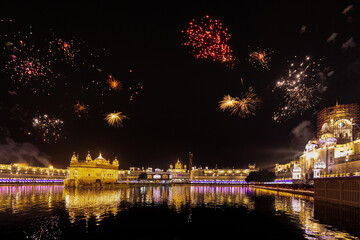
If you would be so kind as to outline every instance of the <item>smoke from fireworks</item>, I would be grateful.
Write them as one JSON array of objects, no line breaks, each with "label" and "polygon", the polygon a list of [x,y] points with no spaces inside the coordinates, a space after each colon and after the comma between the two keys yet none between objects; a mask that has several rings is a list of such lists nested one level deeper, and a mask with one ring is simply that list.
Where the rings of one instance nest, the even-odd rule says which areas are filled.
[{"label": "smoke from fireworks", "polygon": [[269,65],[269,63],[271,59],[271,55],[273,52],[273,51],[269,49],[265,49],[257,48],[257,50],[253,52],[249,55],[249,63],[250,61],[255,68],[258,65],[264,69],[266,70],[270,70]]},{"label": "smoke from fireworks", "polygon": [[60,119],[51,117],[50,116],[46,114],[42,115],[37,115],[33,118],[32,123],[32,125],[34,129],[38,131],[41,137],[42,141],[47,142],[45,143],[55,142],[55,143],[59,141],[63,136],[62,130],[62,126],[64,122]]},{"label": "smoke from fireworks", "polygon": [[107,122],[109,126],[121,127],[123,126],[122,123],[124,119],[128,119],[128,117],[121,112],[113,112],[115,113],[110,113],[106,115],[105,119]]},{"label": "smoke from fireworks", "polygon": [[194,18],[190,23],[188,27],[184,30],[182,32],[184,35],[185,40],[182,45],[188,46],[192,49],[192,53],[195,58],[200,59],[209,59],[220,62],[224,63],[233,64],[234,58],[231,52],[233,52],[228,44],[228,42],[231,36],[228,32],[228,29],[223,27],[222,23],[219,20],[210,18],[208,15],[200,19],[200,22],[196,22]]},{"label": "smoke from fireworks", "polygon": [[247,117],[251,115],[255,115],[255,113],[254,112],[261,102],[256,93],[254,92],[252,87],[250,87],[247,92],[244,93],[242,98],[235,97],[235,98],[228,95],[224,96],[223,100],[219,102],[219,109],[223,111],[229,110],[231,115],[235,115],[236,114],[242,118]]},{"label": "smoke from fireworks", "polygon": [[281,90],[284,94],[284,100],[283,104],[279,107],[277,112],[274,113],[273,120],[279,122],[283,121],[284,119],[289,118],[301,113],[306,110],[312,108],[321,99],[320,95],[325,87],[323,81],[325,80],[321,77],[324,73],[319,72],[320,64],[314,61],[310,61],[310,57],[305,57],[305,60],[299,63],[291,63],[286,76],[280,79],[276,84],[275,89]]}]

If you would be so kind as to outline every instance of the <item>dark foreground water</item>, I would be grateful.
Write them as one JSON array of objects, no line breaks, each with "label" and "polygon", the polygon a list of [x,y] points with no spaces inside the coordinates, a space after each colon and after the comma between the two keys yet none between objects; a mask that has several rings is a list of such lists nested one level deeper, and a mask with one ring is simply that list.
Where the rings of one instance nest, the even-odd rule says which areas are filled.
[{"label": "dark foreground water", "polygon": [[313,198],[286,193],[243,187],[223,186],[160,186],[126,187],[114,190],[93,190],[65,189],[61,186],[0,186],[0,239],[182,239],[338,239],[357,239],[360,227],[358,210],[324,205],[313,202]]}]

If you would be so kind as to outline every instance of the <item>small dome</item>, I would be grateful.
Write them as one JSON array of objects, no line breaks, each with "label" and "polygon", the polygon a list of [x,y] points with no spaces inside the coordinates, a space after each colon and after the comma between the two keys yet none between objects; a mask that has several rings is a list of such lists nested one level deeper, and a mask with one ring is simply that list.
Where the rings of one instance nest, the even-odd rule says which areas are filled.
[{"label": "small dome", "polygon": [[309,143],[305,146],[305,150],[308,151],[312,151],[317,148],[318,148],[318,144],[316,143],[312,143],[310,140]]},{"label": "small dome", "polygon": [[92,161],[91,154],[90,156],[90,151],[88,151],[88,154],[86,158],[86,161]]},{"label": "small dome", "polygon": [[318,160],[320,161],[318,161],[314,164],[314,168],[317,169],[325,169],[326,168],[326,164],[322,161]]},{"label": "small dome", "polygon": [[78,160],[75,154],[75,153],[74,151],[72,158],[71,157],[71,162],[76,162]]},{"label": "small dome", "polygon": [[293,173],[301,173],[301,168],[299,166],[295,166],[293,169]]},{"label": "small dome", "polygon": [[115,159],[112,164],[116,166],[119,166],[119,160],[118,162],[117,157],[115,157]]}]

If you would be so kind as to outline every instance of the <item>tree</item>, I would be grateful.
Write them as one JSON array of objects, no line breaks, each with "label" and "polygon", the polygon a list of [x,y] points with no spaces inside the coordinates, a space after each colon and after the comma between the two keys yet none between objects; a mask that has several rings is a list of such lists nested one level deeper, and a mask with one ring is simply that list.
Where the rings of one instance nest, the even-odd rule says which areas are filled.
[{"label": "tree", "polygon": [[274,172],[271,172],[267,170],[262,170],[258,171],[250,172],[250,174],[246,177],[245,181],[249,183],[250,182],[272,182],[275,180],[275,176],[276,177]]},{"label": "tree", "polygon": [[142,172],[140,175],[139,173],[138,180],[146,180],[147,178],[147,174],[145,172]]}]

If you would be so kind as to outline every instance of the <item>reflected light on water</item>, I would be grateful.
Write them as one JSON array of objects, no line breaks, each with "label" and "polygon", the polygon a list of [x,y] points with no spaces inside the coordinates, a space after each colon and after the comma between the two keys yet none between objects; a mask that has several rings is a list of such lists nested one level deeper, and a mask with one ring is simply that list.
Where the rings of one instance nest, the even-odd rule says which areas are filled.
[{"label": "reflected light on water", "polygon": [[64,189],[65,203],[65,207],[69,214],[69,218],[71,223],[75,223],[78,218],[84,218],[87,222],[91,217],[95,217],[96,221],[100,221],[110,213],[116,215],[118,211],[118,207],[121,200],[120,196],[120,191],[114,190],[103,190],[81,189]]},{"label": "reflected light on water", "polygon": [[[58,225],[59,219],[57,212],[64,211],[67,217],[64,221],[74,225],[84,220],[87,227],[89,221],[94,220],[98,226],[106,219],[120,217],[119,212],[131,212],[134,208],[142,207],[167,206],[168,210],[180,214],[185,213],[187,222],[192,223],[195,208],[220,208],[224,210],[235,208],[242,208],[249,212],[264,212],[268,214],[280,216],[284,215],[303,230],[303,237],[310,239],[332,239],[345,238],[352,239],[353,237],[345,232],[339,231],[324,224],[314,218],[314,201],[312,197],[246,187],[226,186],[155,186],[125,187],[117,189],[103,189],[99,190],[89,189],[66,189],[62,186],[0,186],[0,213],[7,213],[8,225],[19,223],[19,219],[25,223],[27,218],[32,225],[36,217],[35,226],[30,226],[31,231],[26,232],[27,236],[34,236],[41,234],[51,236],[51,234],[60,235],[62,232]],[[47,228],[49,232],[44,232]]]}]

